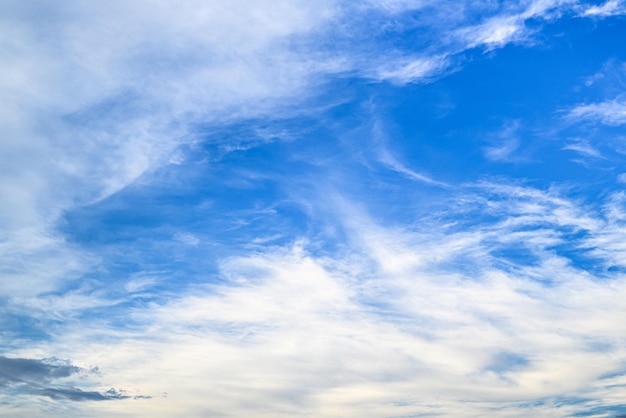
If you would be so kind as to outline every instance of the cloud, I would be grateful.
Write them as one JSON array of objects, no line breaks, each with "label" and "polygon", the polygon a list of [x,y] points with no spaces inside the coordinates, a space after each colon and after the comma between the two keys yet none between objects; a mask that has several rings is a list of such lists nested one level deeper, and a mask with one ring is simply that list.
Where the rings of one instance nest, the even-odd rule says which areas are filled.
[{"label": "cloud", "polygon": [[485,156],[489,159],[495,161],[510,161],[512,155],[519,147],[519,140],[516,138],[507,138],[501,143],[499,145],[485,148]]},{"label": "cloud", "polygon": [[416,172],[408,168],[397,160],[386,148],[382,148],[379,153],[379,160],[390,169],[403,175],[412,180],[440,187],[449,187],[446,183],[438,181],[424,174]]},{"label": "cloud", "polygon": [[606,125],[613,126],[618,126],[626,123],[626,103],[618,99],[614,100],[577,106],[570,110],[566,116],[569,121],[576,122],[582,122],[586,121],[593,122],[599,122]]},{"label": "cloud", "polygon": [[[389,140],[384,122],[376,117],[372,116],[373,121],[371,131],[374,146],[375,154],[374,158],[388,169],[392,170],[411,180],[434,186],[443,187],[450,187],[446,183],[436,180],[425,174],[417,172],[409,168],[397,159],[388,146]],[[374,109],[369,110],[375,113]],[[374,106],[370,106],[372,109]]]},{"label": "cloud", "polygon": [[[501,48],[511,43],[531,42],[533,34],[539,29],[532,29],[525,24],[532,19],[546,22],[553,20],[577,5],[575,0],[535,0],[535,1],[498,7],[469,2],[460,7],[453,2],[442,2],[438,3],[424,2],[413,3],[404,1],[379,3],[382,9],[396,13],[400,10],[404,12],[411,11],[418,16],[423,13],[425,21],[434,23],[422,23],[427,31],[434,31],[438,36],[432,39],[432,45],[426,50],[430,54],[420,57],[413,57],[403,53],[399,58],[393,59],[393,55],[379,67],[377,72],[371,77],[375,79],[387,80],[399,84],[428,82],[454,71],[459,57],[469,49],[482,47],[489,51],[494,49]],[[485,13],[486,18],[478,24],[470,24],[472,13]],[[415,26],[415,21],[422,22],[413,15],[409,23]],[[465,12],[459,14],[459,9]]]},{"label": "cloud", "polygon": [[438,57],[431,57],[420,59],[410,59],[405,63],[397,62],[393,62],[386,68],[379,68],[374,78],[390,81],[397,84],[404,84],[414,82],[422,83],[427,82],[436,76],[440,76],[449,69],[450,64],[446,57],[440,56]]},{"label": "cloud", "polygon": [[503,47],[510,43],[518,43],[528,41],[535,31],[526,25],[526,21],[533,19],[547,21],[552,20],[577,3],[575,1],[545,0],[535,0],[535,1],[513,5],[501,12],[476,25],[467,25],[456,30],[455,36],[463,42],[467,48],[484,47],[489,50]]},{"label": "cloud", "polygon": [[524,25],[524,21],[518,16],[499,16],[489,20],[486,22],[476,26],[460,29],[456,34],[465,41],[469,48],[480,46],[484,46],[488,49],[500,48],[509,43],[519,41],[528,37],[528,31]]},{"label": "cloud", "polygon": [[[23,296],[56,290],[98,267],[100,258],[66,241],[58,227],[67,212],[104,200],[137,181],[149,182],[151,174],[164,164],[182,164],[180,146],[208,141],[198,126],[223,126],[253,118],[279,119],[298,112],[298,106],[318,96],[330,79],[352,76],[400,84],[429,82],[455,69],[456,57],[475,45],[501,46],[520,37],[521,20],[544,13],[547,6],[524,14],[488,9],[489,19],[475,28],[467,22],[477,5],[468,5],[468,17],[450,3],[399,1],[352,6],[330,1],[312,3],[305,1],[253,2],[238,0],[227,5],[217,2],[151,3],[138,0],[106,6],[72,1],[52,6],[42,3],[4,3],[2,28],[7,35],[0,46],[2,57],[13,64],[0,72],[0,93],[9,104],[0,119],[6,135],[0,146],[3,163],[0,169],[0,192],[8,203],[0,207],[0,226],[6,239],[1,244],[2,262],[10,279],[3,281],[2,293]],[[434,47],[409,46],[387,49],[388,37],[413,29],[417,21]],[[465,40],[460,47],[449,35],[459,30]],[[377,22],[373,31],[359,24],[365,21]],[[432,12],[443,18],[434,23]]]},{"label": "cloud", "polygon": [[592,147],[588,142],[582,141],[583,140],[571,143],[564,146],[563,149],[568,150],[574,151],[584,156],[589,157],[598,158],[602,158],[601,152],[596,149]]},{"label": "cloud", "polygon": [[188,1],[175,5],[166,2],[155,5],[140,1],[117,3],[109,7],[70,1],[53,7],[43,4],[3,3],[3,32],[10,34],[0,45],[2,56],[14,64],[0,73],[0,92],[10,105],[0,118],[5,134],[0,147],[3,163],[0,172],[0,191],[9,203],[0,207],[0,226],[3,232],[2,259],[7,275],[2,287],[3,294],[20,295],[51,291],[84,274],[100,262],[97,258],[66,242],[57,227],[64,214],[76,208],[95,203],[121,190],[155,168],[168,163],[180,145],[196,141],[193,124],[239,120],[279,108],[278,100],[306,96],[307,86],[315,84],[314,75],[326,72],[329,67],[327,56],[303,60],[301,55],[284,44],[287,38],[302,36],[323,25],[335,14],[333,2],[319,3],[314,7],[307,2],[264,3],[239,1],[229,5]]},{"label": "cloud", "polygon": [[67,377],[80,371],[82,369],[65,362],[60,362],[56,359],[42,360],[0,357],[0,364],[2,367],[2,381],[3,385],[21,381],[24,379],[41,379],[46,380],[64,377]]},{"label": "cloud", "polygon": [[[121,392],[111,389],[103,393],[92,391],[84,391],[80,389],[66,386],[61,383],[64,379],[78,374],[91,373],[68,362],[55,359],[39,359],[11,358],[0,356],[0,393],[25,394],[49,397],[56,400],[85,401],[98,401],[129,398]],[[60,387],[50,386],[57,384],[64,385]]]},{"label": "cloud", "polygon": [[108,391],[104,393],[94,392],[85,392],[79,389],[61,389],[47,388],[34,392],[36,394],[49,397],[55,400],[85,401],[99,401],[117,399],[126,399],[127,397],[114,390]]},{"label": "cloud", "polygon": [[194,234],[188,233],[176,232],[178,233],[175,233],[173,238],[177,241],[178,241],[190,246],[196,246],[200,243],[200,239],[195,236]]},{"label": "cloud", "polygon": [[490,141],[493,145],[484,148],[484,156],[490,160],[501,162],[511,162],[520,158],[512,154],[514,154],[519,149],[520,143],[518,131],[520,130],[520,121],[513,121],[506,124],[502,130],[493,136]]},{"label": "cloud", "polygon": [[[386,416],[442,413],[455,416],[500,414],[569,415],[618,404],[624,379],[622,337],[626,282],[619,269],[608,271],[609,265],[625,268],[620,228],[626,216],[623,195],[615,193],[600,211],[567,197],[562,191],[486,182],[455,190],[446,212],[403,227],[385,225],[336,192],[333,212],[346,232],[348,243],[338,252],[320,253],[308,249],[305,241],[286,247],[273,246],[223,260],[220,266],[221,283],[197,285],[192,290],[160,303],[144,304],[131,311],[129,319],[135,324],[132,337],[102,321],[88,333],[68,328],[52,347],[80,359],[98,357],[110,380],[151,393],[168,393],[168,398],[153,398],[149,404],[119,404],[120,411],[149,413],[152,417],[171,416],[173,406],[185,415],[264,416]],[[590,270],[583,261],[589,257],[599,260]]]},{"label": "cloud", "polygon": [[582,11],[581,15],[587,17],[606,17],[625,14],[626,12],[626,7],[622,0],[610,0],[601,5],[590,6],[586,8]]}]

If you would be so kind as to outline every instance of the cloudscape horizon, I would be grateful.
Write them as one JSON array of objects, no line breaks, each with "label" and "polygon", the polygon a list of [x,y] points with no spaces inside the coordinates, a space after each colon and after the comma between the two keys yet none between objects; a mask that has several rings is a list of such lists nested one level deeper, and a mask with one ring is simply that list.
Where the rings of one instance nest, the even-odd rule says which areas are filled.
[{"label": "cloudscape horizon", "polygon": [[0,253],[2,276],[0,283],[0,417],[433,417],[626,417],[626,1],[522,0],[513,1],[429,0],[292,0],[51,2],[10,0],[0,5],[2,67]]}]

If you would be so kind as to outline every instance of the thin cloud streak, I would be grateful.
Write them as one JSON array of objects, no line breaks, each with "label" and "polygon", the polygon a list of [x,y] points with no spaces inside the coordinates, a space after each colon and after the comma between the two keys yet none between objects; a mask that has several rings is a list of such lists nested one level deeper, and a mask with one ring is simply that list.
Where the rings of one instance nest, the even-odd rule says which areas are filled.
[{"label": "thin cloud streak", "polygon": [[619,0],[610,0],[601,5],[596,5],[585,8],[581,15],[588,17],[606,17],[618,15],[626,14],[626,6],[623,1]]},{"label": "thin cloud streak", "polygon": [[598,103],[594,103],[585,105],[580,105],[570,110],[566,116],[567,119],[573,122],[585,121],[598,122],[611,126],[618,126],[626,124],[626,103],[621,100],[615,100]]}]

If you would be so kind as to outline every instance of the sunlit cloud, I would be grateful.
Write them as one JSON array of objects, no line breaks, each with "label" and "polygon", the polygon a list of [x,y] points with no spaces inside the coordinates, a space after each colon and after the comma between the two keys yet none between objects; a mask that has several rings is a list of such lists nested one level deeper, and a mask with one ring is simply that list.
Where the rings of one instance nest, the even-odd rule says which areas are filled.
[{"label": "sunlit cloud", "polygon": [[626,123],[626,104],[619,100],[613,100],[604,102],[580,105],[570,110],[567,116],[569,120],[576,121],[593,121],[612,126],[618,126]]},{"label": "sunlit cloud", "polygon": [[[590,407],[584,400],[594,391],[604,391],[605,400],[622,392],[616,381],[624,380],[620,340],[626,285],[622,274],[601,278],[553,249],[559,247],[597,249],[617,244],[619,236],[611,232],[623,212],[603,217],[557,194],[525,187],[482,184],[469,193],[492,197],[482,202],[496,217],[492,222],[473,222],[457,233],[442,225],[422,224],[413,231],[386,228],[344,203],[342,216],[354,249],[331,258],[312,256],[302,245],[224,260],[220,270],[228,285],[202,287],[167,303],[132,310],[132,320],[143,325],[132,343],[105,326],[91,334],[113,339],[103,345],[77,333],[85,349],[65,347],[77,359],[97,354],[109,378],[151,393],[167,392],[178,399],[177,409],[191,415],[209,411],[193,401],[197,395],[218,411],[230,411],[226,416],[256,415],[303,416],[311,413],[334,416],[344,413],[368,414],[371,408],[384,415],[444,412],[466,414],[468,400],[482,399],[468,409],[473,415],[502,410],[544,413],[567,396],[581,401],[560,407],[569,414]],[[156,416],[168,416],[162,409],[166,399],[140,405]],[[570,229],[588,232],[572,243]],[[600,257],[609,264],[618,261],[606,253]],[[268,407],[287,400],[284,408]],[[116,355],[104,356],[111,346]]]},{"label": "sunlit cloud", "polygon": [[582,13],[583,16],[600,17],[605,17],[609,16],[620,15],[626,13],[626,7],[622,1],[618,0],[610,0],[601,5],[590,6],[584,9]]}]

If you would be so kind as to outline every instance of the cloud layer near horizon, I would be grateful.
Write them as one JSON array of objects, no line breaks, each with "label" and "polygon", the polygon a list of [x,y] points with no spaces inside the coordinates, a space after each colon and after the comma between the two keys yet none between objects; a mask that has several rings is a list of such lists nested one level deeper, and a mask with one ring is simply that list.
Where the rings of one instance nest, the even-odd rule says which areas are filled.
[{"label": "cloud layer near horizon", "polygon": [[[425,224],[412,231],[384,228],[356,209],[337,201],[353,249],[331,257],[310,255],[301,243],[290,249],[277,248],[224,261],[220,273],[227,285],[204,285],[167,303],[132,309],[129,320],[141,326],[130,334],[102,321],[89,332],[67,328],[56,349],[77,358],[96,358],[111,380],[152,393],[168,392],[168,397],[122,407],[127,411],[165,416],[174,412],[194,415],[253,416],[386,416],[432,414],[475,416],[487,414],[502,415],[567,416],[601,407],[620,407],[626,376],[623,345],[626,283],[623,274],[609,271],[624,268],[620,254],[621,194],[612,196],[605,206],[607,215],[601,216],[553,192],[546,193],[530,188],[482,184],[467,199],[488,207],[495,220],[467,226],[457,233],[442,225]],[[586,249],[593,252],[602,247],[603,254],[590,254],[604,270],[595,275],[573,265],[567,250]],[[525,250],[525,260],[502,256],[513,248]],[[178,379],[173,387],[161,380],[161,376]],[[469,212],[483,210],[472,203]]]}]

